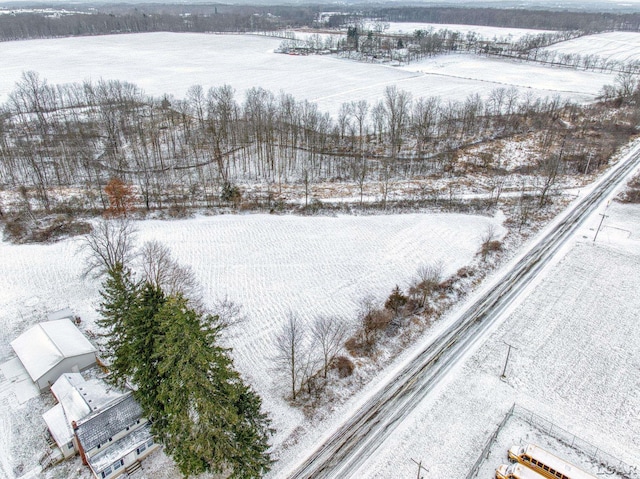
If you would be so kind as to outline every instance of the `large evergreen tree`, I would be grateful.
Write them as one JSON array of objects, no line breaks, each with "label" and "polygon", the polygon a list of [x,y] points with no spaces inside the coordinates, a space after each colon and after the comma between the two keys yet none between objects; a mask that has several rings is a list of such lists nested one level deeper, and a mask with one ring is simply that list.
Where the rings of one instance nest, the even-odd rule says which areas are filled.
[{"label": "large evergreen tree", "polygon": [[162,379],[155,404],[154,415],[162,415],[164,419],[161,424],[154,423],[154,430],[165,446],[167,452],[173,457],[182,473],[188,476],[208,471],[229,473],[232,478],[250,478],[259,477],[269,469],[270,460],[266,451],[268,447],[269,420],[260,411],[260,398],[244,384],[233,366],[227,351],[216,343],[221,329],[213,316],[204,317],[189,307],[186,299],[180,295],[169,297],[157,315],[161,331],[155,350],[158,363],[158,371]]},{"label": "large evergreen tree", "polygon": [[133,280],[131,271],[121,263],[116,263],[114,267],[107,270],[107,275],[100,293],[102,298],[99,309],[102,318],[96,322],[104,330],[105,344],[105,356],[110,370],[109,381],[118,386],[124,385],[131,377],[135,362],[134,358],[131,323],[132,310],[136,308],[139,285]]},{"label": "large evergreen tree", "polygon": [[270,420],[261,411],[261,400],[251,388],[244,384],[233,365],[228,351],[217,344],[223,326],[217,317],[203,314],[190,307],[188,300],[181,293],[166,296],[159,286],[149,283],[136,283],[127,269],[119,264],[109,271],[103,287],[100,309],[102,316],[100,324],[107,332],[105,345],[111,370],[110,381],[118,386],[130,382],[135,387],[134,395],[152,424],[152,430],[185,477],[208,471],[223,473],[232,478],[256,478],[268,471],[271,460],[267,452]]}]

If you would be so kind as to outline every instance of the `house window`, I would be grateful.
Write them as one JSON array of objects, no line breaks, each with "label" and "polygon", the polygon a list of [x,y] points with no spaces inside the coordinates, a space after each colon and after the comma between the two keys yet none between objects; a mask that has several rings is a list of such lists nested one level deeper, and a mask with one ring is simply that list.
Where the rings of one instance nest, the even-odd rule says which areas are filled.
[{"label": "house window", "polygon": [[68,443],[66,447],[70,450],[74,448],[73,442],[72,441]]},{"label": "house window", "polygon": [[151,447],[154,443],[153,438],[151,439],[149,439],[146,444],[147,447]]},{"label": "house window", "polygon": [[114,471],[118,470],[120,468],[124,465],[124,460],[122,459],[118,460],[120,461],[115,462],[112,466]]},{"label": "house window", "polygon": [[140,453],[146,450],[147,446],[146,444],[143,444],[137,448],[136,451],[137,454],[140,455]]},{"label": "house window", "polygon": [[101,474],[101,476],[103,479],[112,474],[112,468],[113,467],[109,466],[103,470]]}]

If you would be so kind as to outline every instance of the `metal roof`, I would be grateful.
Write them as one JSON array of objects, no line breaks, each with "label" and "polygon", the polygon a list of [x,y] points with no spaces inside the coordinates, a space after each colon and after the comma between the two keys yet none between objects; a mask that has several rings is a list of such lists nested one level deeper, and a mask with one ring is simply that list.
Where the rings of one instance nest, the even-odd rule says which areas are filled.
[{"label": "metal roof", "polygon": [[113,401],[104,408],[77,422],[77,427],[76,434],[85,451],[91,450],[98,445],[107,443],[109,439],[133,424],[141,417],[142,411],[141,407],[135,400],[131,392],[130,392]]},{"label": "metal roof", "polygon": [[42,377],[55,366],[65,359],[96,352],[96,348],[91,343],[69,319],[56,320],[40,323],[27,330],[10,343],[32,379],[36,381]]}]

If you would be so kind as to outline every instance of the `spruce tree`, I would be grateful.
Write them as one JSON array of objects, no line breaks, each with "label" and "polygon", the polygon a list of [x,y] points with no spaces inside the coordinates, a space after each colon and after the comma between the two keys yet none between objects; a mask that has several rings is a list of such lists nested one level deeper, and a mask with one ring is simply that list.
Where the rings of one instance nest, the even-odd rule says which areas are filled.
[{"label": "spruce tree", "polygon": [[238,373],[234,369],[227,350],[217,344],[220,328],[214,318],[203,316],[189,307],[185,298],[179,295],[169,297],[157,314],[161,331],[156,344],[155,352],[158,363],[158,372],[162,377],[153,414],[164,416],[161,423],[156,422],[151,426],[164,445],[167,453],[172,456],[181,472],[187,477],[207,471],[218,473],[225,472],[236,478],[259,477],[269,469],[270,460],[266,451],[268,447],[269,421],[260,411],[260,399],[242,381]]},{"label": "spruce tree", "polygon": [[136,307],[138,286],[133,280],[131,272],[120,263],[116,263],[114,267],[107,271],[107,276],[100,293],[102,298],[99,309],[102,318],[96,322],[105,332],[102,336],[106,338],[104,345],[106,359],[110,370],[109,381],[115,385],[122,386],[130,378],[133,371],[136,367],[136,359],[132,349],[131,313]]},{"label": "spruce tree", "polygon": [[[136,366],[131,370],[131,381],[136,387],[133,395],[145,411],[155,402],[158,394],[158,389],[162,379],[157,367],[158,360],[155,354],[156,348],[156,341],[161,333],[159,321],[157,315],[166,300],[164,293],[160,287],[147,282],[139,288],[136,297],[135,306],[130,312],[128,326],[130,328],[129,335],[131,339],[130,350]],[[148,419],[155,421],[162,421],[162,415],[147,415]]]},{"label": "spruce tree", "polygon": [[102,298],[99,311],[103,317],[98,324],[105,329],[107,339],[105,345],[110,371],[109,381],[120,386],[130,382],[134,387],[134,395],[142,407],[144,415],[151,420],[152,430],[185,477],[209,471],[240,479],[260,477],[269,470],[271,461],[268,453],[269,419],[261,410],[261,399],[243,381],[234,368],[228,351],[217,343],[223,326],[217,317],[207,316],[190,307],[188,300],[180,294],[166,296],[160,287],[149,282],[142,284],[134,281],[131,272],[119,263],[108,272],[101,294]]}]

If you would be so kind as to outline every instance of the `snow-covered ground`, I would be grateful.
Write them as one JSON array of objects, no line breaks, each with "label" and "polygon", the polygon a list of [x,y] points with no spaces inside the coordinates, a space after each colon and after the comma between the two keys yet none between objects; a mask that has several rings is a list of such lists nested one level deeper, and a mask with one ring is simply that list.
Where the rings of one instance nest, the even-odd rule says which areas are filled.
[{"label": "snow-covered ground", "polygon": [[[600,217],[594,217],[576,237],[575,245],[525,302],[485,339],[432,395],[390,437],[388,442],[361,469],[358,478],[416,477],[414,459],[429,467],[425,477],[463,477],[491,433],[515,401],[632,464],[640,464],[640,352],[636,318],[640,303],[637,293],[640,286],[640,207],[611,204],[595,245],[592,240]],[[397,283],[404,288],[421,264],[443,261],[449,274],[472,259],[489,224],[499,225],[501,218],[416,214],[362,217],[302,217],[257,215],[203,217],[177,221],[140,221],[139,242],[154,238],[168,245],[179,262],[192,266],[209,302],[226,297],[243,305],[248,319],[230,337],[237,366],[260,393],[278,431],[274,442],[281,460],[270,477],[281,477],[289,465],[308,452],[319,437],[309,434],[294,439],[288,435],[306,422],[302,413],[286,404],[271,367],[272,338],[290,310],[307,322],[319,313],[338,314],[352,319],[358,300],[368,293],[383,299]],[[385,86],[393,83],[417,96],[440,96],[445,100],[462,100],[470,93],[487,94],[493,87],[515,85],[539,97],[561,92],[578,101],[588,101],[614,76],[458,55],[439,57],[402,69],[321,56],[293,57],[271,53],[282,40],[255,36],[209,35],[156,33],[149,34],[0,43],[4,75],[0,76],[0,99],[4,100],[23,70],[36,70],[52,84],[104,77],[132,81],[153,94],[167,93],[182,97],[190,85],[232,84],[238,93],[253,86],[290,92],[299,99],[317,100],[321,108],[333,113],[343,101],[380,98]],[[49,312],[70,305],[83,319],[83,330],[95,330],[98,283],[78,276],[82,266],[76,238],[49,245],[11,245],[0,241],[0,364],[11,356],[10,341]],[[18,403],[6,369],[0,368],[0,427],[9,434],[0,434],[0,476],[16,477],[33,468],[44,444],[40,414],[52,400]],[[362,401],[375,386],[373,380],[360,395],[339,408],[338,414],[318,427],[321,435]],[[89,477],[76,460],[57,470],[58,477]],[[171,477],[161,458],[146,465],[158,479]],[[505,383],[499,380],[508,342],[513,346]],[[316,426],[306,424],[307,433]]]},{"label": "snow-covered ground", "polygon": [[[555,94],[581,102],[593,101],[603,85],[613,83],[614,76],[608,73],[588,72],[563,68],[556,68],[533,63],[527,63],[501,59],[481,57],[469,54],[444,55],[413,62],[400,68],[406,71],[424,73],[427,79],[436,80],[439,76],[441,83],[471,82],[485,85],[485,91],[490,91],[496,88],[516,87],[522,94],[529,92],[535,97],[553,96]],[[467,95],[475,92],[468,89]],[[430,96],[440,96],[436,93]],[[449,98],[443,94],[442,98]]]},{"label": "snow-covered ground", "polygon": [[[640,306],[640,205],[623,205],[613,202],[605,212],[607,216],[594,244],[593,240],[601,217],[595,214],[577,233],[565,257],[556,263],[532,292],[468,357],[390,436],[388,440],[361,468],[355,478],[414,477],[417,471],[415,459],[430,470],[423,477],[454,477],[464,477],[479,456],[486,442],[514,403],[524,407],[549,420],[545,433],[519,420],[510,420],[496,442],[488,459],[481,466],[479,477],[490,477],[495,467],[506,461],[506,451],[512,444],[538,442],[600,477],[614,477],[587,457],[592,451],[568,450],[554,438],[553,427],[566,430],[636,468],[636,478],[640,473],[640,342],[637,316]],[[500,380],[509,344],[512,348],[504,381]]]},{"label": "snow-covered ground", "polygon": [[395,85],[417,97],[439,96],[446,101],[462,101],[472,93],[485,98],[493,88],[513,86],[536,97],[549,97],[558,94],[565,98],[580,102],[592,101],[603,85],[613,83],[614,75],[554,68],[499,59],[477,58],[470,55],[453,55],[436,57],[401,68],[380,64],[365,63],[323,55],[295,56],[273,53],[283,39],[248,35],[183,34],[172,33],[149,33],[90,37],[3,42],[0,46],[2,73],[0,77],[0,102],[4,102],[24,71],[34,70],[51,84],[81,82],[85,80],[114,79],[133,82],[147,93],[159,96],[165,93],[183,99],[190,85],[201,84],[205,89],[229,83],[235,89],[238,100],[242,101],[246,90],[260,86],[277,94],[282,91],[292,94],[296,99],[316,102],[321,110],[335,115],[343,102],[365,99],[372,103],[382,98],[386,86]]},{"label": "snow-covered ground", "polygon": [[594,55],[599,57],[626,63],[640,60],[640,33],[636,32],[609,32],[597,34],[589,35],[565,41],[551,46],[546,49],[564,54]]},{"label": "snow-covered ground", "polygon": [[551,31],[545,30],[524,29],[473,25],[445,24],[425,23],[403,22],[388,22],[389,28],[383,31],[386,33],[393,33],[412,34],[417,30],[434,30],[432,31],[445,30],[459,32],[464,35],[471,33],[476,33],[478,37],[488,40],[501,39],[506,39],[510,41],[514,41],[526,35],[537,35],[543,33],[552,33]]},{"label": "snow-covered ground", "polygon": [[[138,242],[154,239],[168,245],[179,262],[192,267],[203,288],[206,302],[227,298],[241,304],[248,319],[232,331],[229,340],[237,367],[261,395],[278,431],[274,443],[283,442],[304,419],[301,412],[289,406],[283,398],[286,393],[274,372],[274,338],[291,311],[305,323],[322,314],[340,315],[353,323],[358,301],[368,294],[384,299],[396,284],[405,287],[422,264],[444,263],[448,275],[471,262],[489,225],[494,225],[502,235],[501,218],[452,214],[412,214],[407,215],[316,217],[257,215],[224,215],[176,221],[143,221],[138,223]],[[97,332],[95,325],[99,286],[95,281],[80,278],[82,263],[78,239],[69,239],[52,245],[11,245],[1,241],[0,252],[3,273],[0,280],[0,362],[5,362],[11,354],[9,342],[28,327],[44,317],[45,313],[68,306],[83,318],[82,329]],[[1,409],[5,422],[17,420],[16,413],[30,404],[19,406],[6,383],[0,389],[8,401]],[[22,444],[40,431],[22,431],[17,427],[7,429],[27,437],[11,441]],[[11,458],[11,450],[2,450],[0,457]]]}]

